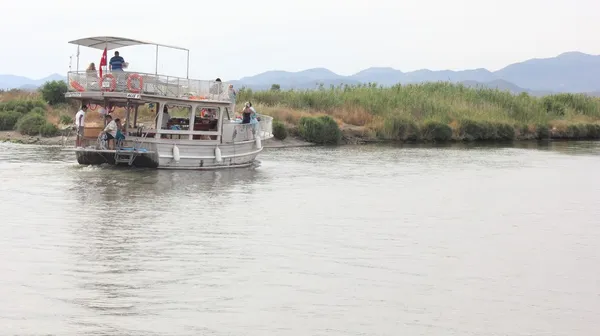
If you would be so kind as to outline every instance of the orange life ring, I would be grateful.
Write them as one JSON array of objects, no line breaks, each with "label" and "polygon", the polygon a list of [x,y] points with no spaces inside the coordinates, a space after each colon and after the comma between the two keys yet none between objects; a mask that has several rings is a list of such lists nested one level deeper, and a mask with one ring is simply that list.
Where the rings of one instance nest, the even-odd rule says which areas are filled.
[{"label": "orange life ring", "polygon": [[[102,91],[114,91],[116,87],[116,81],[115,77],[111,74],[107,74],[103,76],[100,82],[100,86]],[[110,81],[110,86],[108,89],[103,87],[105,86],[103,84],[106,78],[110,78],[111,82]]]},{"label": "orange life ring", "polygon": [[[143,86],[143,78],[138,74],[134,74],[136,73],[129,75],[127,79],[127,87],[130,92],[136,93],[140,93]],[[138,79],[139,84],[139,88],[132,88],[131,82],[132,84],[132,78],[134,78]]]},{"label": "orange life ring", "polygon": [[80,92],[84,92],[85,90],[85,89],[81,84],[76,81],[72,80],[70,83],[71,86],[76,90]]},{"label": "orange life ring", "polygon": [[188,99],[193,100],[205,100],[209,98],[205,96],[204,96],[189,96]]}]

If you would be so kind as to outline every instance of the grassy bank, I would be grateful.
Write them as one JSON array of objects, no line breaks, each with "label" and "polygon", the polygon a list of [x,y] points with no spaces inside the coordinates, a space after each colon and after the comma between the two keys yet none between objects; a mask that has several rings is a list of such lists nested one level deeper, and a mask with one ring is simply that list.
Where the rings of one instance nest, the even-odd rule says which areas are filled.
[{"label": "grassy bank", "polygon": [[560,94],[543,97],[533,97],[526,94],[514,95],[507,92],[489,89],[474,89],[450,83],[428,83],[409,85],[397,85],[390,88],[384,88],[373,85],[347,86],[307,91],[283,91],[275,90],[254,92],[250,90],[240,90],[238,102],[252,101],[260,113],[265,113],[284,123],[291,133],[302,133],[302,118],[326,115],[334,119],[341,129],[345,139],[358,138],[365,140],[422,141],[470,141],[561,138],[566,139],[600,139],[600,100],[580,94]]},{"label": "grassy bank", "polygon": [[[412,141],[421,142],[519,140],[542,139],[600,139],[600,99],[578,94],[559,94],[542,97],[533,97],[526,94],[514,95],[507,92],[489,89],[474,89],[451,83],[425,83],[427,84],[401,85],[385,88],[374,85],[346,86],[299,91],[286,91],[274,90],[254,92],[246,89],[239,90],[237,109],[239,113],[245,101],[252,101],[258,112],[273,116],[275,120],[275,133],[279,138],[289,135],[317,143],[329,144],[364,141]],[[77,108],[60,100],[62,87],[48,85],[48,91],[55,90],[53,95],[41,93],[29,93],[16,90],[0,93],[0,130],[15,130],[28,135],[53,136],[72,121]],[[152,123],[155,113],[146,106],[140,109],[140,121]],[[86,117],[86,123],[101,123],[100,114],[92,113]],[[117,110],[115,114],[124,117],[124,112]]]}]

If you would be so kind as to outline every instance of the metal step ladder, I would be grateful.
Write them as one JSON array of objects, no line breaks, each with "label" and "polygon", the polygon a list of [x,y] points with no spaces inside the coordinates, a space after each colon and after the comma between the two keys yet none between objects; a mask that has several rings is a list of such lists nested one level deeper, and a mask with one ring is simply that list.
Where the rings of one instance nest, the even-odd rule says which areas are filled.
[{"label": "metal step ladder", "polygon": [[121,151],[118,146],[115,152],[115,164],[126,163],[131,166],[135,160],[136,157],[139,153],[140,148],[141,148],[144,141],[147,137],[148,133],[147,131],[141,138],[135,138],[133,146],[133,150]]},{"label": "metal step ladder", "polygon": [[121,151],[117,150],[115,153],[115,163],[117,164],[122,163],[126,163],[130,166],[132,165],[134,160],[135,160],[136,154],[134,151]]}]

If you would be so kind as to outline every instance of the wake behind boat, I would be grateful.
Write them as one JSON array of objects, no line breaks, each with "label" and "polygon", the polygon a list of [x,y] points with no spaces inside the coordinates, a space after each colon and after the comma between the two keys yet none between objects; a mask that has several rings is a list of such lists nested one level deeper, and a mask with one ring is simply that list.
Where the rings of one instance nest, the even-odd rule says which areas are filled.
[{"label": "wake behind boat", "polygon": [[[155,168],[180,169],[213,169],[233,167],[243,167],[251,165],[262,150],[262,141],[272,138],[272,117],[260,115],[250,121],[235,118],[235,98],[228,84],[220,81],[189,79],[189,50],[183,48],[119,37],[100,36],[84,38],[68,42],[74,45],[104,50],[99,70],[73,71],[68,72],[68,91],[64,96],[69,100],[74,100],[91,109],[101,108],[110,112],[117,108],[125,109],[125,122],[122,129],[123,139],[108,139],[102,127],[84,127],[80,146],[73,149],[79,164],[86,165],[108,164]],[[154,74],[127,71],[108,67],[104,67],[107,51],[134,45],[156,45],[156,68]],[[187,51],[187,78],[176,77],[158,74],[158,46]],[[146,105],[156,111],[156,117],[149,127],[138,122],[138,109]],[[176,109],[186,115],[179,118],[170,117],[169,112]]]}]

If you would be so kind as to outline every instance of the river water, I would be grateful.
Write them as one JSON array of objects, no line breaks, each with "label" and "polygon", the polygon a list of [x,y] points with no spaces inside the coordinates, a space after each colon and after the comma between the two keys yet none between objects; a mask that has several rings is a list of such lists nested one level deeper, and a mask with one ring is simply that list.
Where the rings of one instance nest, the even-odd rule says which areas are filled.
[{"label": "river water", "polygon": [[72,155],[57,148],[0,143],[0,333],[4,335],[388,335],[586,335],[596,335],[600,329],[600,177],[600,143],[563,143],[514,147],[404,147],[376,146],[264,150],[260,167],[216,172],[163,171],[80,167]]}]

